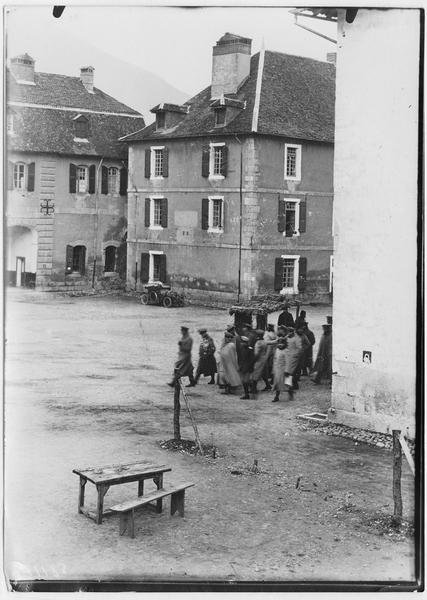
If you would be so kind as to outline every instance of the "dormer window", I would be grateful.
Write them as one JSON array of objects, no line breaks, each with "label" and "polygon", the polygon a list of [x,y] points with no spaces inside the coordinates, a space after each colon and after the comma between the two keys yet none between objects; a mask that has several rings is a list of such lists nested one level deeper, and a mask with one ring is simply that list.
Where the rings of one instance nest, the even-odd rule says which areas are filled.
[{"label": "dormer window", "polygon": [[156,129],[161,129],[165,127],[165,113],[164,111],[160,111],[156,113]]},{"label": "dormer window", "polygon": [[87,118],[79,114],[74,120],[74,138],[81,140],[86,140],[89,136],[89,123]]},{"label": "dormer window", "polygon": [[215,108],[215,126],[221,126],[225,124],[226,120],[226,107]]}]

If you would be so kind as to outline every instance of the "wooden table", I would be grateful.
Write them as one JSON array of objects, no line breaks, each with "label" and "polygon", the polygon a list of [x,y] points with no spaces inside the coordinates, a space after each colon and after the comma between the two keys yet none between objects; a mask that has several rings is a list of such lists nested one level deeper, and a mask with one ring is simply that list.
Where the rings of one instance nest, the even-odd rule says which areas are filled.
[{"label": "wooden table", "polygon": [[[94,467],[82,469],[73,469],[73,473],[79,475],[78,513],[84,514],[95,521],[98,525],[102,523],[102,517],[112,512],[108,510],[103,511],[104,497],[110,486],[136,481],[138,482],[138,496],[142,496],[144,488],[144,480],[148,479],[152,479],[159,490],[163,485],[163,473],[171,471],[171,466],[155,464],[148,461],[137,461],[139,462],[119,465],[112,465],[101,467]],[[85,486],[88,480],[96,486],[98,495],[96,513],[88,510],[84,508],[84,502]],[[162,499],[158,499],[156,506],[156,512],[162,512]]]}]

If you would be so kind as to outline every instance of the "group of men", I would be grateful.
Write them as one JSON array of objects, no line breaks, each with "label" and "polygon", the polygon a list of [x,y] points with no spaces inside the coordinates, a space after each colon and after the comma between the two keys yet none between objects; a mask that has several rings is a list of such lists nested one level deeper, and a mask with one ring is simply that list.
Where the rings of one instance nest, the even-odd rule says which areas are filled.
[{"label": "group of men", "polygon": [[330,316],[327,324],[323,325],[323,331],[316,360],[313,366],[313,347],[315,343],[315,337],[306,320],[306,313],[303,309],[295,320],[286,305],[278,319],[276,332],[273,324],[268,324],[266,332],[261,329],[253,330],[250,324],[243,324],[237,332],[235,325],[227,326],[219,352],[219,360],[217,360],[215,343],[205,327],[198,330],[201,337],[199,349],[199,360],[195,375],[191,356],[193,341],[186,326],[181,327],[182,336],[178,343],[179,351],[172,381],[168,384],[173,388],[180,377],[189,377],[188,387],[196,386],[201,375],[210,377],[209,384],[218,383],[224,394],[229,394],[241,386],[243,387],[242,399],[257,398],[258,383],[263,381],[265,385],[262,391],[274,390],[273,402],[279,401],[281,392],[288,392],[288,399],[293,399],[301,375],[311,376],[313,383],[318,385],[324,377],[330,382],[332,374],[332,325]]}]

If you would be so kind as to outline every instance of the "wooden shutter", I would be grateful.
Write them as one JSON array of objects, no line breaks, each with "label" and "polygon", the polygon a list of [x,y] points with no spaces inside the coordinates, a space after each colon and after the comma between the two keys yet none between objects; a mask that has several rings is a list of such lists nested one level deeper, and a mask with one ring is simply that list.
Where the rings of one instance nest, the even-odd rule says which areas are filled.
[{"label": "wooden shutter", "polygon": [[165,147],[163,150],[163,177],[168,177],[169,165],[169,151],[168,147]]},{"label": "wooden shutter", "polygon": [[202,151],[202,177],[208,178],[209,176],[210,153],[210,149],[209,147],[205,147]]},{"label": "wooden shutter", "polygon": [[101,181],[101,194],[108,194],[108,169],[106,166],[102,166]]},{"label": "wooden shutter", "polygon": [[66,249],[66,273],[70,273],[72,272],[73,264],[73,246],[67,244]]},{"label": "wooden shutter", "polygon": [[150,178],[151,160],[151,150],[152,149],[148,148],[146,149],[145,150],[145,178]]},{"label": "wooden shutter", "polygon": [[222,147],[222,155],[221,174],[225,177],[226,177],[228,172],[228,148],[226,145]]},{"label": "wooden shutter", "polygon": [[128,174],[127,169],[124,167],[120,169],[120,183],[119,194],[122,196],[126,196],[127,194],[128,180]]},{"label": "wooden shutter", "polygon": [[13,182],[14,168],[14,164],[12,161],[8,161],[8,190],[12,190],[13,188]]},{"label": "wooden shutter", "polygon": [[142,253],[141,256],[140,273],[140,277],[141,283],[147,283],[149,279],[149,267],[150,257],[149,253]]},{"label": "wooden shutter", "polygon": [[75,164],[70,164],[69,173],[69,192],[72,193],[76,193],[77,168]]},{"label": "wooden shutter", "polygon": [[280,291],[283,287],[283,260],[280,256],[275,259],[275,265],[274,284],[274,288],[276,291]]},{"label": "wooden shutter", "polygon": [[224,233],[225,231],[225,220],[226,216],[225,209],[225,202],[226,201],[222,200],[221,205],[222,223],[222,229]]},{"label": "wooden shutter", "polygon": [[306,200],[302,200],[300,201],[299,210],[299,232],[301,233],[306,232]]},{"label": "wooden shutter", "polygon": [[299,260],[299,264],[298,285],[298,291],[300,292],[304,292],[306,287],[307,271],[307,258],[305,257],[300,257]]},{"label": "wooden shutter", "polygon": [[285,230],[285,203],[283,199],[281,197],[279,193],[278,196],[278,231],[280,232],[284,232]]},{"label": "wooden shutter", "polygon": [[145,198],[145,226],[146,228],[150,227],[150,208],[151,202],[150,198]]},{"label": "wooden shutter", "polygon": [[164,229],[168,227],[168,202],[167,198],[162,198],[161,201],[161,225]]},{"label": "wooden shutter", "polygon": [[33,162],[28,165],[27,190],[28,191],[34,191],[35,187],[35,163]]},{"label": "wooden shutter", "polygon": [[207,198],[203,198],[202,201],[202,230],[208,230],[209,224],[209,199]]},{"label": "wooden shutter", "polygon": [[96,165],[91,165],[89,168],[89,185],[88,190],[89,194],[93,194],[95,193],[96,181]]},{"label": "wooden shutter", "polygon": [[160,270],[159,268],[160,274],[160,281],[163,283],[167,283],[167,279],[166,260],[166,256],[166,254],[159,255],[159,259],[160,265],[159,264]]}]

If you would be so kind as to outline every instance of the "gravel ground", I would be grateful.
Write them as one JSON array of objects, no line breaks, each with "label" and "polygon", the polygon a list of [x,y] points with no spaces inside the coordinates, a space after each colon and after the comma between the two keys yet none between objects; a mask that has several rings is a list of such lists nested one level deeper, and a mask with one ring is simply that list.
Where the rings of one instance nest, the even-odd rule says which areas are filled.
[{"label": "gravel ground", "polygon": [[[392,455],[389,450],[319,433],[316,428],[302,427],[296,416],[308,412],[326,412],[331,394],[327,386],[314,386],[304,377],[295,400],[271,404],[272,393],[260,393],[257,400],[240,400],[239,395],[225,396],[204,380],[190,391],[190,401],[203,443],[217,447],[216,458],[164,450],[159,443],[173,436],[173,391],[166,385],[175,359],[180,325],[186,323],[193,332],[204,324],[219,344],[224,326],[231,321],[226,311],[192,306],[176,309],[140,305],[135,300],[111,296],[73,298],[16,289],[8,290],[6,320],[5,483],[5,563],[7,576],[12,579],[151,578],[272,581],[346,580],[351,581],[406,581],[414,578],[414,543],[411,531],[414,498],[413,477],[404,462],[402,483],[405,529],[398,533],[385,525],[393,511],[392,488]],[[170,464],[167,482],[193,481],[197,484],[187,492],[185,518],[168,515],[168,501],[162,516],[146,509],[136,514],[136,538],[119,537],[117,517],[106,518],[100,527],[77,512],[78,479],[71,470],[79,467],[131,462],[142,458]],[[136,483],[111,488],[105,499],[105,507],[136,495]],[[330,307],[307,308],[308,318],[318,339]],[[194,439],[191,423],[183,409],[181,419],[182,438]],[[89,482],[86,491],[88,505],[96,504],[94,489]]]}]

